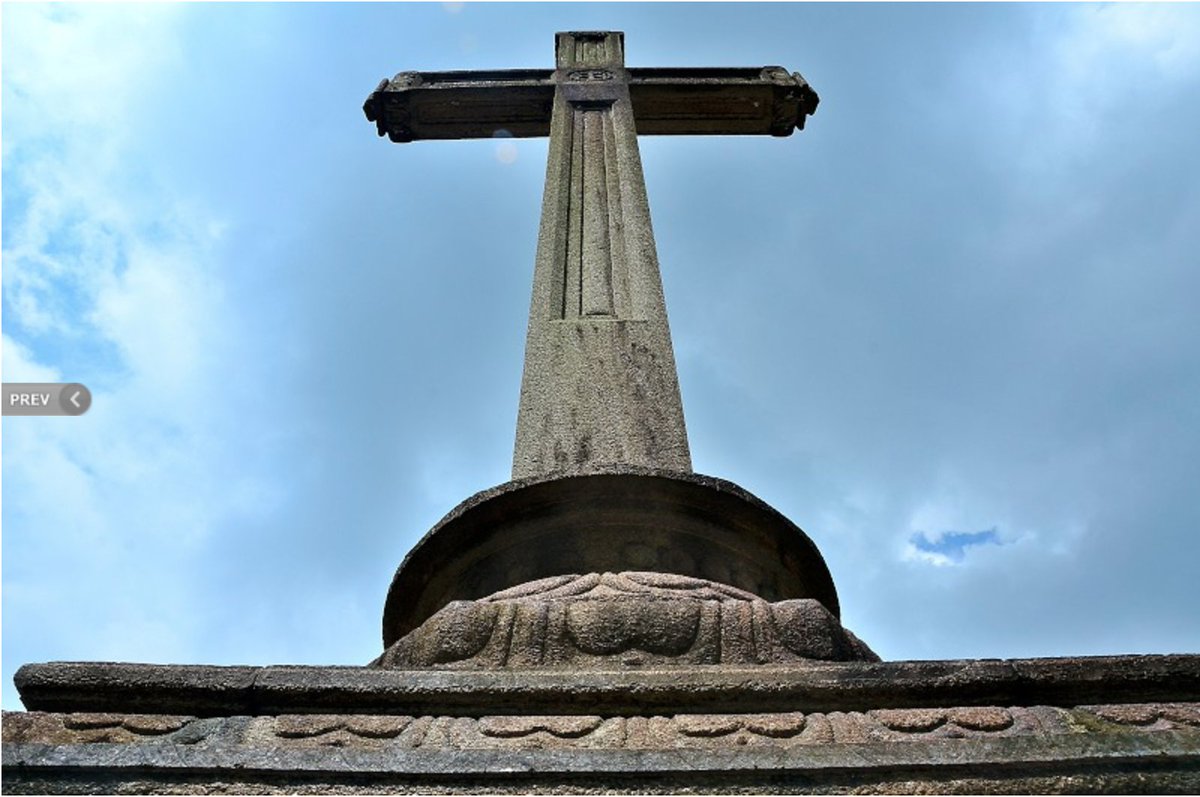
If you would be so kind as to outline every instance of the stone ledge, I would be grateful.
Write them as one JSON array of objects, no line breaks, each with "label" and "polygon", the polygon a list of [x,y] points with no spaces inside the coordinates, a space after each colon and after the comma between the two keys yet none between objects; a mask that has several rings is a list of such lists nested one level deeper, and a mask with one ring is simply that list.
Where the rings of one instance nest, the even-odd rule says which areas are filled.
[{"label": "stone ledge", "polygon": [[739,667],[698,666],[590,671],[546,668],[505,670],[381,670],[363,667],[231,667],[82,663],[27,664],[15,679],[30,711],[4,715],[3,789],[8,793],[490,793],[751,792],[874,793],[1133,792],[1194,793],[1200,790],[1200,655],[1167,655],[1013,660],[811,663]]},{"label": "stone ledge", "polygon": [[748,748],[729,750],[490,750],[397,752],[324,748],[289,750],[183,746],[158,743],[139,745],[6,745],[3,756],[6,792],[55,791],[175,791],[179,792],[242,791],[427,791],[437,786],[454,791],[506,791],[539,785],[549,791],[639,791],[653,789],[730,792],[741,790],[851,792],[1011,791],[1067,791],[1120,789],[1184,793],[1200,785],[1200,743],[1196,735],[1162,732],[1130,738],[1065,737],[1049,739],[937,740],[922,744],[833,745],[806,749]]},{"label": "stone ledge", "polygon": [[915,707],[1071,705],[1200,700],[1200,655],[1123,656],[994,660],[942,660],[899,662],[829,662],[741,667],[703,666],[592,671],[546,668],[499,671],[380,670],[371,668],[299,666],[234,667],[116,663],[56,663],[24,665],[14,678],[26,708],[37,711],[150,713],[213,716],[332,713],[472,715],[491,714],[605,714],[856,711]]}]

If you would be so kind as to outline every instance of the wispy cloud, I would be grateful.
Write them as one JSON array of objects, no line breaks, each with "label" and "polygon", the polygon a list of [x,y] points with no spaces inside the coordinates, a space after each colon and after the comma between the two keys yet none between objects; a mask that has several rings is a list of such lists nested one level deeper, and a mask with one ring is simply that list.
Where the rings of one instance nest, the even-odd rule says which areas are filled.
[{"label": "wispy cloud", "polygon": [[1095,168],[1089,160],[1098,150],[1112,145],[1112,132],[1153,110],[1158,103],[1180,101],[1179,92],[1189,90],[1200,77],[1200,16],[1185,4],[1080,4],[1031,10],[1031,24],[1017,59],[1011,46],[995,51],[985,49],[964,55],[960,78],[964,86],[989,85],[989,91],[967,100],[966,107],[987,120],[992,132],[982,138],[1007,168],[1019,168],[1021,180],[1029,188],[1043,188],[1047,179],[1060,178],[1074,170]]},{"label": "wispy cloud", "polygon": [[904,558],[921,560],[937,566],[944,566],[963,563],[968,550],[979,546],[1003,544],[995,528],[976,532],[965,532],[945,531],[929,535],[923,531],[909,537]]},{"label": "wispy cloud", "polygon": [[175,261],[174,273],[186,271],[192,248],[203,247],[209,231],[204,220],[179,211],[178,201],[149,175],[139,171],[131,117],[152,112],[144,100],[152,88],[165,86],[167,70],[176,64],[177,50],[171,45],[178,14],[159,7],[142,7],[137,14],[99,6],[27,5],[6,9],[4,92],[4,158],[5,174],[4,285],[7,328],[39,342],[35,349],[99,336],[130,349],[135,341],[114,326],[112,313],[99,312],[132,286],[121,284],[131,263],[149,254],[131,250],[154,228],[160,252]]},{"label": "wispy cloud", "polygon": [[[1139,72],[1148,72],[1162,78],[1173,79],[1194,77],[1200,69],[1200,50],[1195,46],[1200,37],[1200,17],[1186,6],[1167,4],[1144,6],[1116,4],[1094,5],[1078,6],[1072,15],[1070,28],[1060,41],[1059,55],[1068,71],[1064,77],[1081,87],[1089,83],[1097,94],[1106,92],[1105,84],[1115,82],[1121,87],[1141,76],[1129,73],[1131,64]],[[1121,102],[1120,95],[1111,97],[1113,102]]]},{"label": "wispy cloud", "polygon": [[[78,418],[6,419],[4,432],[5,610],[6,671],[35,637],[52,652],[164,659],[173,655],[186,659],[187,622],[164,623],[164,609],[186,619],[186,563],[240,490],[223,486],[208,386],[218,382],[233,346],[214,260],[222,226],[219,218],[178,195],[148,168],[139,168],[137,129],[127,119],[149,112],[145,100],[170,79],[177,62],[178,10],[147,6],[118,11],[106,6],[21,5],[5,9],[4,134],[4,364],[6,381],[78,380],[90,384],[95,400],[88,414]],[[84,595],[100,596],[94,618],[77,616]],[[178,564],[178,572],[145,570],[146,561]],[[157,597],[151,605],[143,598],[147,588]]]}]

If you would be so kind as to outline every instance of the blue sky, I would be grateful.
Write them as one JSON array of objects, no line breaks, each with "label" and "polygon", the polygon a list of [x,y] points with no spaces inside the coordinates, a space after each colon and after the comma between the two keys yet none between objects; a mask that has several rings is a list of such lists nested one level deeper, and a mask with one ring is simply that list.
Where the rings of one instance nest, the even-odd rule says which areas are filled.
[{"label": "blue sky", "polygon": [[360,105],[380,79],[402,70],[551,67],[555,30],[624,29],[630,66],[779,65],[802,72],[823,98],[806,131],[789,138],[642,138],[641,145],[695,469],[742,484],[803,527],[823,551],[838,588],[846,624],[887,659],[1200,651],[1198,555],[1200,452],[1200,170],[1200,8],[1189,5],[286,5],[20,5],[3,6],[3,376],[6,381],[82,381],[93,389],[94,407],[82,417],[3,419],[3,705],[18,708],[11,674],[26,661],[107,660],[191,663],[365,663],[379,653],[382,603],[393,571],[413,543],[463,498],[508,479],[546,147],[544,140],[393,143],[377,138]]}]

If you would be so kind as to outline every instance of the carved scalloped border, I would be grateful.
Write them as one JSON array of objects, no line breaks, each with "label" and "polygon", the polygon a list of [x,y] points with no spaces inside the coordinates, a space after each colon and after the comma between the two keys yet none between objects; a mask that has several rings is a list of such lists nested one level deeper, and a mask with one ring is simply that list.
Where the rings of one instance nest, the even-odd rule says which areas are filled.
[{"label": "carved scalloped border", "polygon": [[671,716],[606,717],[582,715],[451,717],[383,715],[290,715],[212,719],[168,715],[13,713],[4,716],[5,743],[89,744],[94,743],[143,743],[204,744],[217,741],[260,747],[339,747],[415,749],[709,749],[745,745],[784,748],[807,745],[962,739],[1089,733],[1139,733],[1172,730],[1200,730],[1200,703],[1147,703],[1079,706],[1071,709],[1047,706],[880,709],[863,712],[732,714],[683,714]]}]

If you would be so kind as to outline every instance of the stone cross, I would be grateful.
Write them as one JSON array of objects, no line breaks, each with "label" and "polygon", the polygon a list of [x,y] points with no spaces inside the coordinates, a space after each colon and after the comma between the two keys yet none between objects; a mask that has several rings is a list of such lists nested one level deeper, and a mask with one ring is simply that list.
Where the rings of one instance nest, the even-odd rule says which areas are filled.
[{"label": "stone cross", "polygon": [[625,68],[623,32],[567,32],[556,36],[556,69],[461,72],[405,72],[382,82],[363,107],[369,120],[394,141],[549,135],[550,143],[514,453],[513,478],[592,473],[630,465],[690,473],[691,463],[636,134],[792,134],[816,108],[818,96],[799,75],[774,66],[759,68]]}]

